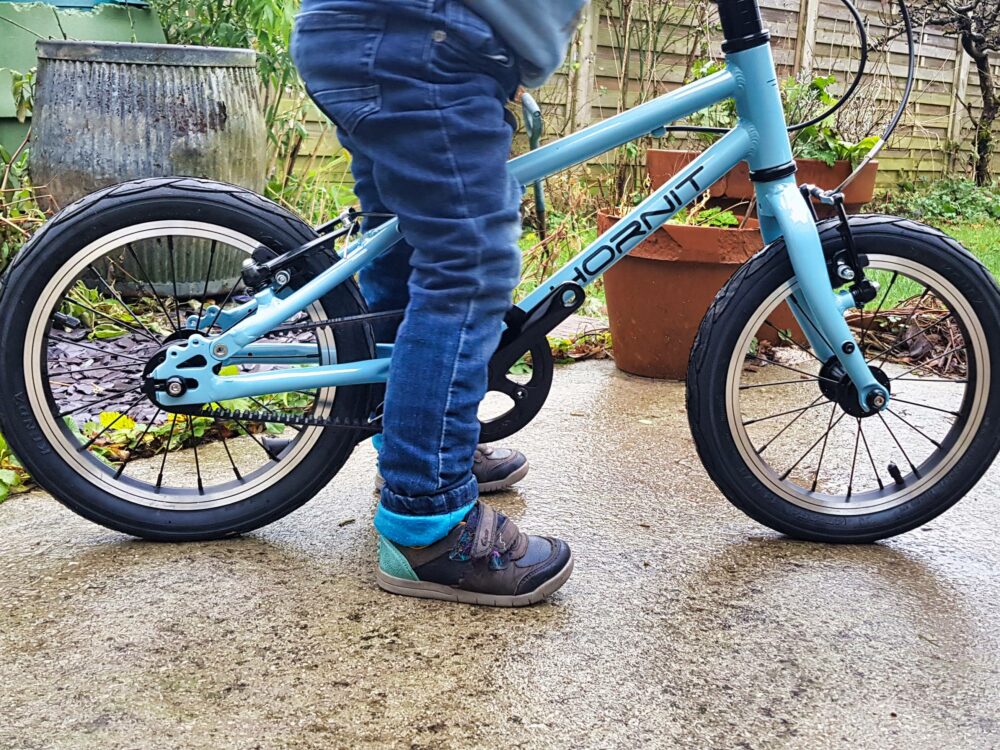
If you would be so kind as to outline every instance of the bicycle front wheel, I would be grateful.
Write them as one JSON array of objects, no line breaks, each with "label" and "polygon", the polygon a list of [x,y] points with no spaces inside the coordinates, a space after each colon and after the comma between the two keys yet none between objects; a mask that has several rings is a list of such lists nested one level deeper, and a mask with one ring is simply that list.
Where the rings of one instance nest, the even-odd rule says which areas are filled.
[{"label": "bicycle front wheel", "polygon": [[[869,258],[868,276],[880,284],[879,296],[867,306],[847,311],[846,317],[875,375],[893,394],[889,407],[881,413],[863,413],[857,406],[856,391],[834,357],[823,362],[794,322],[788,302],[799,289],[782,240],[772,244],[743,267],[721,291],[703,321],[689,362],[687,411],[698,451],[712,478],[731,502],[761,523],[796,538],[830,542],[870,542],[918,527],[946,510],[966,494],[990,466],[1000,448],[1000,290],[988,271],[958,243],[930,227],[891,216],[852,217],[858,251]],[[842,246],[835,221],[820,225],[823,248],[832,251]]]}]

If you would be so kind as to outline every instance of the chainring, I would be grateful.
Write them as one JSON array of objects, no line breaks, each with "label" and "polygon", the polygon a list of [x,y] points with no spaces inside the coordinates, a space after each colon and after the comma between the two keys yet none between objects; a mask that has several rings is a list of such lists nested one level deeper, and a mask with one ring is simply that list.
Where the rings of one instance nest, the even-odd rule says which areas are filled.
[{"label": "chainring", "polygon": [[487,419],[480,419],[481,431],[479,441],[485,443],[498,441],[513,435],[533,420],[547,400],[553,379],[554,361],[548,341],[543,335],[531,343],[526,354],[530,354],[531,364],[531,377],[523,383],[513,379],[509,368],[502,372],[494,363],[490,364],[487,393],[499,393],[508,397],[513,403],[508,410],[497,416]]}]

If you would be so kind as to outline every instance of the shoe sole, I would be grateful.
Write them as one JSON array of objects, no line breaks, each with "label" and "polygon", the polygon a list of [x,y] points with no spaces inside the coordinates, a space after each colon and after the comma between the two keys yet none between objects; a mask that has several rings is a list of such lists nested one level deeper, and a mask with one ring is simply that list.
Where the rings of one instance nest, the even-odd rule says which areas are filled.
[{"label": "shoe sole", "polygon": [[[478,491],[482,494],[488,494],[506,490],[524,478],[530,469],[527,460],[522,466],[507,476],[492,482],[482,483],[478,485]],[[384,479],[380,474],[376,474],[375,487],[375,492],[380,493],[385,483]]]},{"label": "shoe sole", "polygon": [[529,470],[529,465],[526,460],[524,464],[506,477],[491,482],[483,483],[479,483],[478,488],[480,493],[487,494],[506,490],[524,478]]},{"label": "shoe sole", "polygon": [[554,576],[546,581],[533,591],[517,595],[498,595],[473,592],[433,583],[396,578],[385,573],[378,567],[376,576],[378,586],[384,590],[399,595],[477,605],[499,607],[521,607],[538,603],[556,591],[568,580],[573,569],[574,561],[572,555],[562,569]]}]

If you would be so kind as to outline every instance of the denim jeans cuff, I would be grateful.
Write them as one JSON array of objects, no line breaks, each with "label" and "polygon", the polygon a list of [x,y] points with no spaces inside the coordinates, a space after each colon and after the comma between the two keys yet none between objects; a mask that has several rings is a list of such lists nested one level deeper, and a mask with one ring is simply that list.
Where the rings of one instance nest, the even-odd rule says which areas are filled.
[{"label": "denim jeans cuff", "polygon": [[478,483],[474,476],[470,476],[467,482],[451,489],[434,495],[415,497],[410,497],[392,492],[387,485],[383,486],[380,496],[381,505],[395,514],[417,516],[439,515],[453,512],[474,502],[478,499]]}]

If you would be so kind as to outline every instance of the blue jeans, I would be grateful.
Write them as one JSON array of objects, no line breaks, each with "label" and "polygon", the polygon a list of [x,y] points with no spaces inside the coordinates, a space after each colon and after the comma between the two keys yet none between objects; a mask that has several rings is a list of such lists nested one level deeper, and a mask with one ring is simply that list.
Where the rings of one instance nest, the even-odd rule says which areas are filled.
[{"label": "blue jeans", "polygon": [[385,481],[375,519],[376,528],[393,542],[410,545],[430,544],[446,535],[475,503],[479,492],[471,471],[479,430],[477,409],[486,392],[488,362],[499,341],[503,319],[519,277],[520,188],[506,171],[513,131],[504,106],[516,89],[519,77],[514,56],[486,22],[457,0],[304,0],[292,40],[292,55],[313,101],[336,124],[342,145],[350,152],[357,193],[363,211],[396,214],[405,240],[359,275],[363,293],[371,311],[406,309],[398,331],[387,325],[376,331],[379,340],[395,342],[387,387],[379,462]]}]

